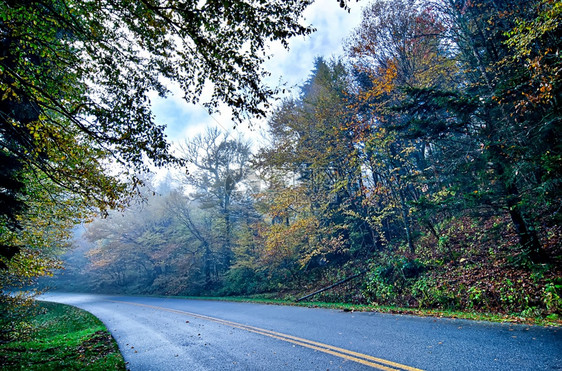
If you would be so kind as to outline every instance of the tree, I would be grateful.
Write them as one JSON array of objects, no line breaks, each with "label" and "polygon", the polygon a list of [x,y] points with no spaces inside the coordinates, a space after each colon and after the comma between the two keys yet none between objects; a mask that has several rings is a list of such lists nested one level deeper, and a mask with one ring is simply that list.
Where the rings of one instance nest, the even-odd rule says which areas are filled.
[{"label": "tree", "polygon": [[[285,101],[269,120],[271,145],[259,152],[256,161],[269,186],[259,197],[259,207],[268,217],[272,224],[263,233],[265,248],[264,259],[285,267],[293,272],[314,267],[329,261],[340,264],[355,254],[365,254],[373,245],[373,232],[368,224],[359,216],[362,212],[362,177],[358,150],[354,145],[354,132],[350,130],[347,104],[348,72],[341,60],[328,62],[319,57],[308,80],[301,88],[301,96],[297,99]],[[283,238],[288,234],[292,238]]]},{"label": "tree", "polygon": [[156,123],[150,109],[148,94],[155,91],[163,97],[169,92],[163,81],[179,84],[188,102],[198,102],[205,85],[212,87],[212,96],[204,103],[211,112],[221,103],[230,105],[237,123],[251,116],[263,116],[268,108],[268,99],[276,92],[263,84],[266,42],[278,40],[286,46],[289,38],[310,33],[312,29],[301,24],[300,14],[311,1],[211,1],[198,2],[179,0],[166,1],[144,0],[134,3],[127,1],[25,0],[2,0],[0,6],[0,227],[7,237],[0,240],[0,270],[13,268],[10,261],[26,250],[24,234],[35,217],[33,197],[45,197],[40,202],[49,203],[51,199],[76,201],[83,217],[96,211],[107,214],[108,210],[124,206],[143,182],[136,172],[148,169],[147,159],[158,166],[182,162],[170,154],[162,123]]},{"label": "tree", "polygon": [[171,233],[167,228],[171,223],[171,216],[164,214],[164,203],[162,196],[145,196],[146,200],[144,204],[140,202],[130,206],[125,212],[110,212],[106,218],[98,218],[85,226],[87,231],[84,237],[94,246],[86,253],[91,264],[87,269],[90,273],[90,284],[99,290],[108,291],[124,290],[130,292],[149,289],[156,278],[158,270],[161,266],[158,258],[162,251],[167,251],[170,256],[174,255],[174,250],[177,246],[176,235]]},{"label": "tree", "polygon": [[200,208],[212,214],[216,213],[221,223],[215,223],[220,229],[223,241],[220,251],[221,258],[220,266],[222,271],[226,271],[230,266],[232,262],[233,231],[236,217],[244,206],[244,183],[250,174],[250,143],[241,138],[235,139],[229,138],[229,133],[224,133],[216,128],[208,128],[204,136],[198,135],[194,138],[186,142],[182,149],[183,159],[195,167],[194,171],[188,174],[185,180],[187,184],[196,188],[191,197]]},{"label": "tree", "polygon": [[[438,16],[423,1],[401,0],[392,2],[376,1],[365,8],[361,24],[350,37],[347,47],[356,79],[354,98],[350,100],[355,111],[354,127],[357,132],[356,142],[363,150],[364,167],[367,171],[369,192],[368,203],[370,210],[366,219],[379,231],[386,229],[382,240],[390,240],[390,236],[396,234],[395,227],[389,225],[399,223],[403,232],[397,234],[404,236],[411,254],[415,253],[414,237],[415,219],[412,206],[428,189],[432,176],[426,173],[431,168],[429,154],[430,142],[413,136],[397,135],[395,128],[408,117],[406,112],[394,109],[403,103],[411,89],[421,89],[431,87],[443,89],[453,86],[458,73],[454,62],[440,37],[444,27]],[[424,225],[434,232],[433,223],[426,217]],[[382,228],[384,222],[388,227]]]},{"label": "tree", "polygon": [[[208,1],[196,4],[190,1],[171,1],[164,3],[148,0],[134,4],[124,1],[105,1],[87,2],[70,0],[32,1],[9,0],[0,2],[1,53],[0,64],[0,138],[2,146],[2,198],[2,216],[11,222],[23,206],[20,195],[25,194],[25,189],[18,180],[18,172],[24,164],[30,164],[29,170],[44,172],[51,180],[86,199],[88,203],[103,210],[117,206],[128,187],[121,180],[123,176],[111,177],[105,171],[101,163],[112,161],[119,163],[123,173],[128,168],[146,168],[145,157],[160,165],[175,159],[169,153],[162,126],[154,122],[147,94],[153,90],[164,96],[168,92],[162,81],[166,79],[179,84],[183,88],[187,101],[198,101],[204,85],[211,82],[214,93],[206,104],[211,110],[223,101],[234,109],[234,116],[239,121],[251,115],[263,115],[273,91],[260,82],[265,73],[261,65],[266,57],[263,52],[267,41],[279,40],[286,45],[288,37],[310,33],[311,29],[300,24],[300,15],[310,1],[272,1],[268,2]],[[140,182],[132,170],[129,175],[133,189]]]},{"label": "tree", "polygon": [[525,166],[534,173],[534,183],[532,187],[527,186],[523,192],[529,191],[525,201],[544,212],[555,224],[560,222],[562,167],[561,116],[560,106],[562,81],[560,72],[562,61],[560,54],[561,43],[560,38],[562,23],[562,5],[554,0],[534,1],[532,7],[528,7],[526,12],[515,15],[514,28],[507,33],[506,44],[511,52],[503,61],[514,77],[502,85],[495,95],[501,103],[512,105],[523,130],[518,135],[523,138],[518,141],[530,144],[526,161],[533,167]]},{"label": "tree", "polygon": [[[555,158],[559,152],[556,138],[560,133],[555,128],[560,116],[550,103],[536,105],[531,111],[524,108],[533,98],[519,99],[521,95],[529,94],[528,85],[523,81],[529,81],[529,69],[512,61],[522,55],[509,46],[509,33],[534,17],[527,9],[540,9],[541,2],[514,1],[491,1],[483,0],[468,2],[444,1],[441,8],[449,27],[446,35],[457,48],[457,55],[465,82],[457,91],[464,101],[471,101],[470,112],[461,112],[450,104],[451,100],[442,98],[444,93],[420,94],[421,99],[416,102],[420,108],[427,102],[441,102],[441,108],[462,119],[451,121],[462,122],[467,138],[471,138],[471,153],[475,159],[468,168],[475,175],[474,194],[482,195],[481,200],[496,209],[508,213],[519,238],[522,251],[536,262],[543,261],[545,257],[534,223],[538,215],[529,208],[530,200],[542,193],[544,166],[545,153],[553,153]],[[535,52],[543,51],[548,55],[550,50],[559,50],[559,38],[550,33],[555,31],[558,26],[550,25],[543,38],[537,38]],[[448,127],[440,119],[441,133]],[[426,106],[417,112],[428,112]]]},{"label": "tree", "polygon": [[230,250],[225,252],[224,247],[224,237],[220,231],[223,230],[220,226],[220,220],[214,213],[206,213],[208,208],[202,210],[201,206],[192,200],[177,192],[172,194],[168,204],[168,211],[174,214],[176,219],[193,237],[189,242],[196,257],[197,264],[200,268],[201,276],[204,277],[204,282],[201,286],[210,289],[217,284],[220,274],[226,271],[227,267],[224,266],[225,259],[225,253],[230,257]]},{"label": "tree", "polygon": [[[436,28],[436,33],[430,37],[439,41],[435,46],[448,46],[448,51],[441,52],[445,66],[454,60],[458,70],[436,68],[441,78],[428,84],[398,85],[399,95],[391,89],[370,89],[375,93],[362,95],[378,103],[378,108],[388,109],[386,113],[376,117],[384,123],[404,140],[422,144],[417,168],[422,174],[429,192],[418,199],[413,199],[413,204],[427,208],[423,215],[435,207],[430,205],[437,202],[451,210],[491,215],[508,214],[518,235],[522,251],[536,262],[544,260],[545,255],[538,237],[536,220],[557,209],[555,185],[560,179],[558,161],[560,150],[558,143],[560,133],[557,129],[560,116],[555,102],[559,93],[555,70],[559,60],[552,51],[559,50],[559,38],[555,36],[560,26],[556,8],[550,2],[504,1],[451,1],[431,2],[430,15],[445,26]],[[389,68],[377,71],[381,82],[400,81],[399,73],[388,74]],[[394,66],[400,66],[403,62],[395,62]],[[538,69],[532,66],[545,66]]]},{"label": "tree", "polygon": [[18,334],[17,328],[21,329],[20,323],[30,307],[31,299],[39,292],[36,288],[37,278],[52,275],[55,270],[61,268],[61,261],[57,257],[63,252],[70,248],[70,240],[72,227],[86,216],[84,205],[81,199],[67,194],[56,184],[46,177],[28,172],[23,172],[18,179],[25,185],[26,193],[25,198],[20,199],[26,204],[24,217],[21,213],[15,216],[16,228],[8,224],[4,220],[0,220],[0,247],[10,247],[7,254],[5,249],[0,257],[0,341],[9,340]]},{"label": "tree", "polygon": [[216,251],[210,251],[216,244],[215,238],[197,213],[197,208],[190,204],[188,199],[180,190],[172,189],[169,193],[162,195],[144,193],[144,201],[139,201],[122,212],[111,212],[107,218],[98,218],[86,225],[87,232],[84,237],[94,244],[86,254],[90,263],[81,268],[86,272],[86,288],[99,292],[115,292],[157,294],[198,294],[210,282],[215,281],[214,273],[218,260]]},{"label": "tree", "polygon": [[[372,91],[371,95],[389,88],[389,84],[395,87],[393,93],[398,95],[402,87],[420,87],[449,85],[456,71],[454,64],[440,37],[444,30],[444,25],[434,11],[428,6],[427,2],[418,0],[396,0],[391,2],[385,1],[374,1],[363,9],[362,23],[351,35],[347,43],[347,49],[354,68],[368,75],[371,80],[378,79],[379,87]],[[386,73],[387,77],[383,78]]]}]

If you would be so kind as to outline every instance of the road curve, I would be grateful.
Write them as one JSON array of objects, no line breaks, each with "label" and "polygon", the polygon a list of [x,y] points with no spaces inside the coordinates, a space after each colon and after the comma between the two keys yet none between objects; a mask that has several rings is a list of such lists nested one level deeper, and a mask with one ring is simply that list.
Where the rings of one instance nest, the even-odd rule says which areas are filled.
[{"label": "road curve", "polygon": [[39,299],[69,304],[88,310],[103,321],[116,339],[130,370],[371,370],[562,370],[562,334],[561,329],[449,319],[424,318],[409,316],[254,304],[165,298],[89,295],[85,294],[49,293]]}]

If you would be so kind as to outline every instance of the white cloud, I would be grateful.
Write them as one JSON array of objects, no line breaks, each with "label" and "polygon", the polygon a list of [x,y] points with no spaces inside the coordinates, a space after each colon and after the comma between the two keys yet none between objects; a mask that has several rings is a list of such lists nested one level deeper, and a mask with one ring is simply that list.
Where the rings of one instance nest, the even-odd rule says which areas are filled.
[{"label": "white cloud", "polygon": [[[304,13],[304,23],[312,25],[318,30],[310,36],[289,40],[290,49],[286,50],[279,44],[271,45],[269,50],[273,57],[264,66],[272,75],[266,83],[276,87],[279,82],[286,83],[288,88],[295,89],[307,79],[313,67],[315,57],[321,56],[327,58],[343,54],[343,42],[354,28],[359,24],[361,13],[360,5],[351,2],[352,8],[350,13],[341,9],[337,0],[316,0]],[[220,113],[210,116],[202,105],[195,105],[185,102],[181,90],[176,86],[172,86],[170,95],[164,99],[155,95],[151,97],[153,112],[158,123],[167,125],[166,132],[170,141],[176,145],[204,130],[208,126],[218,126],[229,131],[234,127],[227,109],[222,109]],[[236,130],[242,131],[255,142],[260,141],[259,135],[256,131],[250,132],[247,127],[239,126]],[[299,93],[293,89],[293,94]]]},{"label": "white cloud", "polygon": [[362,12],[359,4],[352,3],[352,8],[350,13],[340,8],[337,0],[316,0],[304,13],[305,22],[316,28],[316,32],[304,38],[295,38],[289,42],[290,50],[286,50],[279,44],[272,47],[273,58],[265,64],[266,69],[272,73],[271,83],[275,83],[281,79],[291,87],[299,86],[306,81],[314,65],[315,58],[320,57],[330,58],[334,56],[342,56],[344,52],[343,45],[345,40],[355,28],[359,25]]}]

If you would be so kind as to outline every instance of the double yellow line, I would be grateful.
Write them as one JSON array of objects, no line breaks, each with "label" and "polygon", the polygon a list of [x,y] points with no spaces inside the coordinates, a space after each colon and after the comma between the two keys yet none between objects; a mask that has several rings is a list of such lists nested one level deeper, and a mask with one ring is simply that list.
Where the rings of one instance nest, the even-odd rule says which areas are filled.
[{"label": "double yellow line", "polygon": [[402,370],[413,371],[422,371],[422,370],[390,361],[330,345],[285,334],[252,326],[242,324],[208,316],[179,310],[156,306],[131,302],[112,300],[106,300],[112,302],[126,304],[149,308],[188,316],[217,323],[255,333],[277,339],[339,357],[347,360],[352,361],[381,370],[392,371]]}]

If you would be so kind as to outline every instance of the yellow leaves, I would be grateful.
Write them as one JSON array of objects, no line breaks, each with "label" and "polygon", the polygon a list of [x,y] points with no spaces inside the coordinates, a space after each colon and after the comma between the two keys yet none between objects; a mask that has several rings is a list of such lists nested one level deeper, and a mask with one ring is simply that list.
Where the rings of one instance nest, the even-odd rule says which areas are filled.
[{"label": "yellow leaves", "polygon": [[516,107],[517,112],[523,114],[533,107],[539,105],[556,104],[552,90],[561,82],[559,48],[557,44],[550,41],[559,38],[557,32],[562,22],[562,3],[558,1],[543,0],[538,8],[535,18],[530,20],[523,18],[515,20],[516,26],[510,31],[505,33],[508,38],[505,43],[511,48],[512,54],[503,61],[508,68],[512,65],[525,65],[528,71],[529,77],[522,86],[518,89],[523,97],[512,94],[517,100]]},{"label": "yellow leaves", "polygon": [[289,215],[289,211],[296,212],[303,212],[308,209],[309,205],[306,195],[306,188],[301,185],[297,186],[271,189],[269,192],[262,193],[257,196],[258,201],[262,202],[267,205],[266,209],[264,210],[269,216],[273,218],[277,217],[284,218]]},{"label": "yellow leaves", "polygon": [[366,102],[371,101],[386,94],[390,94],[395,91],[396,85],[396,79],[398,75],[398,69],[395,62],[391,60],[386,67],[379,66],[376,71],[376,73],[371,73],[370,78],[374,86],[369,90],[360,93],[359,98],[360,99]]},{"label": "yellow leaves", "polygon": [[283,224],[276,224],[269,227],[265,233],[265,243],[262,258],[267,264],[279,264],[287,259],[299,260],[303,256],[311,256],[312,251],[318,248],[318,242],[320,238],[318,234],[319,222],[316,218],[311,216],[298,219],[289,225]]},{"label": "yellow leaves", "polygon": [[61,262],[57,259],[47,256],[36,249],[30,249],[24,246],[21,251],[8,261],[5,262],[8,268],[7,273],[2,277],[9,282],[2,282],[3,285],[15,284],[16,285],[23,283],[32,278],[44,276],[49,276],[53,270],[60,269],[62,268]]},{"label": "yellow leaves", "polygon": [[0,289],[6,285],[25,285],[34,277],[50,275],[53,271],[61,267],[56,256],[67,248],[71,236],[72,228],[85,214],[85,210],[78,205],[72,197],[57,190],[46,176],[36,171],[24,171],[21,179],[26,185],[27,192],[25,201],[27,206],[26,212],[18,215],[18,221],[21,229],[11,231],[2,230],[0,234],[0,244],[10,246],[21,246],[21,251],[9,261],[3,261],[9,268],[4,272]]},{"label": "yellow leaves", "polygon": [[4,86],[5,89],[3,94],[2,95],[1,99],[2,101],[11,100],[18,100],[19,98],[15,91],[9,86]]}]

